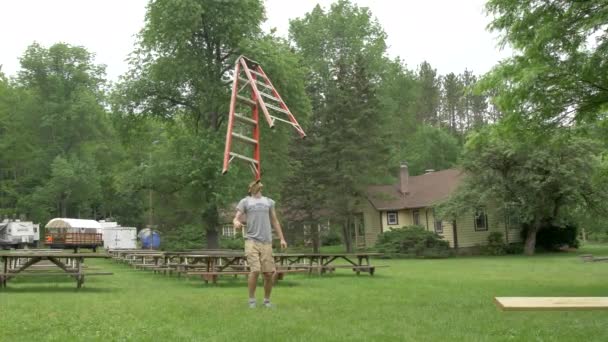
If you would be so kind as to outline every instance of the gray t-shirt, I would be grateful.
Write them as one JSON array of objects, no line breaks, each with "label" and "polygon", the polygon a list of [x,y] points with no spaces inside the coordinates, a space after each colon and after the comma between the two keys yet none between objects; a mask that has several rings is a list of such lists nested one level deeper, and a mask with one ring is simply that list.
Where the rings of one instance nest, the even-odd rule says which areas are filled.
[{"label": "gray t-shirt", "polygon": [[265,197],[256,198],[251,196],[249,196],[242,199],[237,206],[237,210],[241,211],[247,215],[247,228],[244,235],[245,239],[250,239],[262,242],[272,242],[270,215],[271,208],[274,208],[275,203],[272,199]]}]

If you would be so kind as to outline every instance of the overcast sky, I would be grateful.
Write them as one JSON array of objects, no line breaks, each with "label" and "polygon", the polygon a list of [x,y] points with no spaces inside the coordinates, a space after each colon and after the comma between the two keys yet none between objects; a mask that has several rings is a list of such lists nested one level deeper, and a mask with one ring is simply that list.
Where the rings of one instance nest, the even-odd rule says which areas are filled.
[{"label": "overcast sky", "polygon": [[[96,55],[96,62],[107,66],[108,79],[115,80],[127,70],[126,57],[133,50],[134,36],[143,26],[147,0],[0,0],[0,63],[5,74],[14,75],[19,68],[18,59],[32,42],[36,41],[47,47],[57,42],[64,42],[85,47]],[[508,56],[508,51],[500,51],[494,34],[487,32],[485,28],[489,20],[483,12],[484,0],[353,0],[360,6],[369,7],[388,34],[389,55],[393,57],[400,56],[412,70],[425,59],[443,75],[450,72],[461,73],[466,68],[478,74],[485,73],[501,59]],[[268,21],[263,25],[264,29],[277,28],[278,34],[287,36],[289,19],[301,17],[318,3],[327,9],[333,0],[265,0]]]}]

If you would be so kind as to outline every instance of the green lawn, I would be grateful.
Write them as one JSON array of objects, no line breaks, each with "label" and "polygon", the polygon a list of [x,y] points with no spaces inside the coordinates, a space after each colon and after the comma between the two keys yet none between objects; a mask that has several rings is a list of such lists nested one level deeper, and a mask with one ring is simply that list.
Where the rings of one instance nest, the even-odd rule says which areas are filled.
[{"label": "green lawn", "polygon": [[390,268],[380,268],[374,277],[363,275],[356,277],[350,270],[342,269],[329,276],[290,275],[277,287],[273,298],[276,305],[274,309],[248,309],[245,278],[223,280],[217,285],[207,285],[196,279],[186,280],[133,270],[127,266],[107,260],[94,261],[95,265],[114,272],[113,276],[89,278],[83,289],[76,291],[74,283],[66,279],[48,280],[25,278],[10,281],[8,289],[0,290],[0,341],[70,341],[74,340],[125,341],[135,340],[158,341],[220,341],[235,340],[258,341],[396,341],[608,341],[608,311],[550,312],[500,312],[492,301],[494,296],[608,296],[608,263],[582,263],[576,254],[591,252],[597,255],[608,255],[608,246],[587,246],[577,253],[544,255],[529,258],[520,256],[488,257],[468,257],[439,260],[376,260],[375,264],[389,264]]}]

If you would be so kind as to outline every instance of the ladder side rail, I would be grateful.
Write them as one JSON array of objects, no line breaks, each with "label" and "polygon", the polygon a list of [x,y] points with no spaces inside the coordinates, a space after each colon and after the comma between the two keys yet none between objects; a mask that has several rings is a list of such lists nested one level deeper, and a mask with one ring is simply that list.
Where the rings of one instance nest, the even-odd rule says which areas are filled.
[{"label": "ladder side rail", "polygon": [[265,73],[260,65],[257,65],[258,69],[258,72],[264,76],[264,78],[268,85],[270,85],[273,95],[280,100],[280,105],[284,110],[288,112],[287,115],[289,120],[302,138],[306,137],[305,133],[301,127],[298,122],[284,102],[282,98],[268,77]]},{"label": "ladder side rail", "polygon": [[[261,166],[260,143],[260,138],[259,115],[259,109],[260,103],[256,101],[256,105],[252,106],[252,119],[257,123],[253,126],[252,131],[253,138],[256,142],[253,148],[253,152],[254,158],[257,162],[257,164],[252,164],[254,171],[254,175],[257,181],[261,179]],[[251,89],[251,97],[255,102],[256,94],[252,85]],[[256,76],[252,75],[251,81],[252,79],[251,85],[255,84]]]},{"label": "ladder side rail", "polygon": [[233,83],[229,112],[228,125],[227,131],[225,148],[223,165],[223,169],[222,173],[224,174],[228,172],[229,165],[230,161],[230,155],[232,138],[232,134],[234,122],[234,115],[236,108],[236,100],[238,89],[238,75],[240,71],[240,67],[239,63],[236,63],[235,70],[235,75]]},{"label": "ladder side rail", "polygon": [[265,103],[257,88],[255,80],[252,75],[250,71],[244,58],[240,58],[240,62],[243,68],[243,70],[247,76],[247,78],[250,82],[251,87],[254,94],[255,99],[256,103],[260,104],[266,120],[271,128],[274,128],[274,123],[269,113]]}]

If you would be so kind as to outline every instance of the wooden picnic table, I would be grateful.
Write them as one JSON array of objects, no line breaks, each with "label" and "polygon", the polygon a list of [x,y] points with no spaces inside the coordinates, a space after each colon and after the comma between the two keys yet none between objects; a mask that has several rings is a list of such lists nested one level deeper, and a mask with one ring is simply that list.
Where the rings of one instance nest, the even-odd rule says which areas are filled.
[{"label": "wooden picnic table", "polygon": [[104,254],[90,253],[76,253],[58,252],[50,250],[46,251],[34,251],[4,252],[0,253],[0,259],[2,262],[2,267],[0,270],[0,288],[7,286],[7,281],[18,276],[46,276],[62,274],[63,273],[35,272],[23,272],[40,262],[46,260],[52,263],[69,276],[75,278],[77,282],[77,288],[81,288],[85,280],[85,276],[92,275],[110,275],[113,273],[105,272],[85,273],[83,269],[85,259],[92,258],[108,258],[109,256]]},{"label": "wooden picnic table", "polygon": [[[371,265],[370,261],[370,257],[374,257],[382,255],[381,253],[357,252],[351,253],[281,253],[275,254],[275,262],[288,267],[307,267],[311,273],[316,269],[320,275],[328,271],[332,272],[337,268],[351,268],[358,275],[362,272],[366,272],[373,276],[377,266]],[[346,261],[346,264],[336,264],[335,262],[341,260]]]}]

